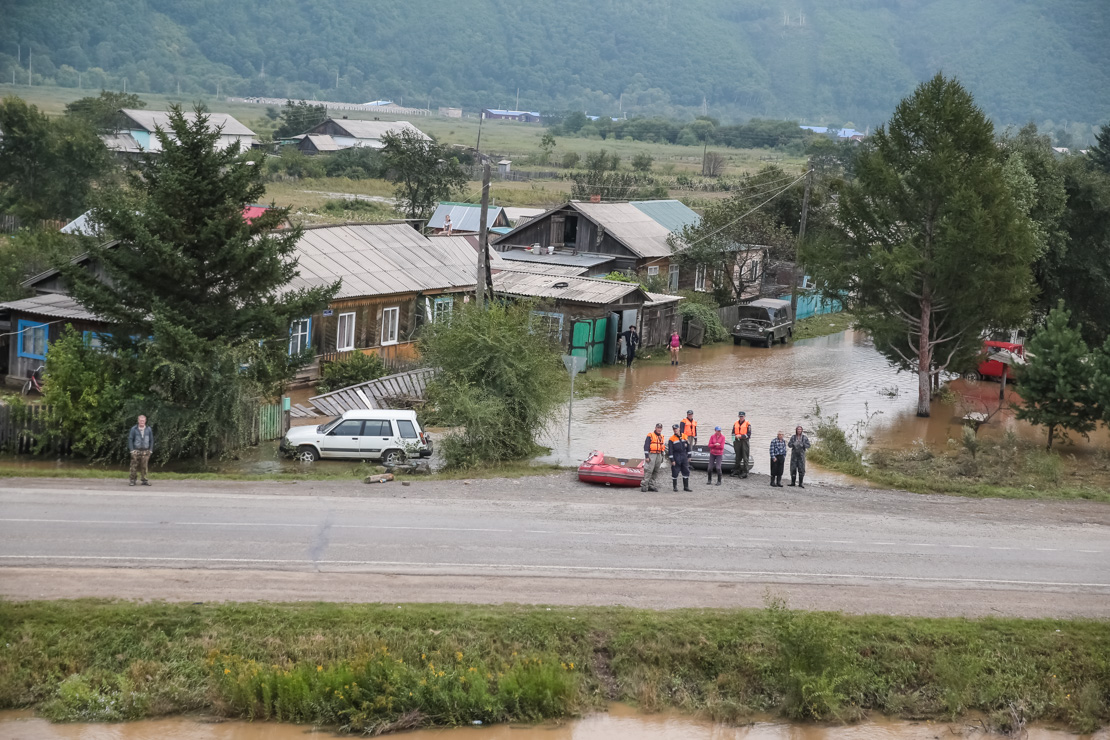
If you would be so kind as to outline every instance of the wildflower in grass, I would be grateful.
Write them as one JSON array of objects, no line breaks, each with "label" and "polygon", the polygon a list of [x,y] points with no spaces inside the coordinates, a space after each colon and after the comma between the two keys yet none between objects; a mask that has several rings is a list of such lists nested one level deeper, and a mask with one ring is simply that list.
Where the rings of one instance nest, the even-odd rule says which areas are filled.
[{"label": "wildflower in grass", "polygon": [[456,652],[456,659],[457,661],[461,661],[464,655],[460,652]]},{"label": "wildflower in grass", "polygon": [[317,668],[317,672],[321,672],[323,670],[322,665],[318,665]]},{"label": "wildflower in grass", "polygon": [[231,670],[227,668],[226,667],[224,671],[225,675],[230,674]]}]

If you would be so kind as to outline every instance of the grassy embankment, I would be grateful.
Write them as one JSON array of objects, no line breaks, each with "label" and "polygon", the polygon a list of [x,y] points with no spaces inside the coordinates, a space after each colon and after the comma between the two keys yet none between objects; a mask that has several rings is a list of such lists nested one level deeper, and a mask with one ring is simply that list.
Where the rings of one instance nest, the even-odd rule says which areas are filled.
[{"label": "grassy embankment", "polygon": [[1102,621],[924,619],[793,612],[774,604],[763,610],[690,610],[659,612],[614,608],[545,608],[514,606],[275,604],[183,605],[74,601],[0,604],[0,708],[30,707],[55,720],[119,720],[187,712],[321,724],[358,732],[402,730],[420,726],[540,720],[575,715],[617,698],[649,711],[671,708],[737,723],[756,713],[773,712],[795,719],[854,721],[870,712],[915,719],[950,719],[982,711],[995,729],[1006,731],[1033,719],[1087,732],[1110,722],[1110,623]]},{"label": "grassy embankment", "polygon": [[850,329],[855,318],[853,314],[844,312],[816,315],[797,321],[794,326],[793,337],[795,341],[814,338],[838,333]]},{"label": "grassy embankment", "polygon": [[1010,431],[998,440],[981,438],[966,428],[961,439],[949,439],[947,447],[936,449],[917,443],[910,449],[894,451],[879,448],[862,455],[849,443],[846,433],[831,420],[818,418],[815,443],[809,458],[822,467],[863,479],[879,487],[923,493],[983,498],[1046,499],[1080,499],[1110,503],[1110,452],[1103,450],[1085,456],[1082,461],[1058,450],[1046,451],[1041,445],[1020,439]]}]

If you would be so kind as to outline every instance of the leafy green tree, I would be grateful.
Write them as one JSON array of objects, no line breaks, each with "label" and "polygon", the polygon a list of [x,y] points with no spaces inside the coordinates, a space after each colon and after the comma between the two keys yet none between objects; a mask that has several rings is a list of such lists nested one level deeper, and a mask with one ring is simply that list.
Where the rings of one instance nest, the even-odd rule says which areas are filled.
[{"label": "leafy green tree", "polygon": [[556,142],[553,134],[549,130],[542,135],[540,144],[542,163],[546,164],[551,161],[552,155],[556,146]]},{"label": "leafy green tree", "polygon": [[326,106],[319,104],[313,104],[303,100],[295,102],[289,99],[281,110],[280,123],[273,135],[274,139],[280,139],[300,135],[326,120],[328,116]]},{"label": "leafy green tree", "polygon": [[561,159],[561,165],[563,168],[570,169],[577,167],[581,159],[580,155],[576,152],[566,152]]},{"label": "leafy green tree", "polygon": [[1088,149],[1088,156],[1095,167],[1110,176],[1110,123],[1103,125],[1096,135],[1096,144]]},{"label": "leafy green tree", "polygon": [[450,321],[425,325],[419,343],[422,356],[439,371],[427,390],[429,401],[443,422],[463,429],[446,437],[441,444],[448,466],[462,468],[529,458],[538,452],[537,437],[552,423],[561,402],[565,399],[565,373],[559,360],[560,348],[543,332],[534,330],[528,304],[495,302],[483,310],[472,303],[455,308]]},{"label": "leafy green tree", "polygon": [[1058,430],[1076,432],[1085,436],[1095,428],[1098,417],[1097,400],[1091,384],[1092,372],[1092,356],[1079,330],[1071,325],[1071,313],[1065,309],[1062,302],[1049,312],[1045,325],[1037,331],[1027,345],[1028,364],[1019,368],[1017,375],[1023,402],[1017,413],[1018,418],[1047,428],[1047,446],[1050,450]]},{"label": "leafy green tree", "polygon": [[1110,173],[1093,166],[1082,157],[1067,157],[1060,164],[1068,204],[1061,223],[1066,246],[1047,269],[1046,293],[1058,299],[1065,299],[1089,344],[1097,346],[1110,337]]},{"label": "leafy green tree", "polygon": [[641,152],[633,156],[631,160],[631,166],[634,171],[645,173],[650,172],[654,161],[653,157],[649,153]]},{"label": "leafy green tree", "polygon": [[395,184],[395,191],[401,211],[409,218],[428,220],[439,202],[452,200],[452,196],[464,187],[467,178],[453,154],[450,147],[426,140],[418,133],[410,129],[404,129],[400,133],[388,132],[382,138],[384,146],[381,151],[382,163],[388,180]]},{"label": "leafy green tree", "polygon": [[300,358],[288,358],[287,337],[291,322],[321,309],[334,294],[338,284],[296,289],[288,287],[298,274],[295,251],[301,228],[279,229],[287,220],[288,209],[273,207],[249,223],[241,217],[245,207],[262,199],[265,189],[259,168],[249,163],[236,143],[226,149],[218,149],[219,132],[211,126],[205,109],[199,106],[194,117],[186,117],[179,106],[171,106],[169,131],[158,132],[162,153],[144,157],[139,167],[128,175],[126,187],[107,192],[92,214],[119,241],[89,246],[89,255],[108,279],[103,280],[81,266],[66,264],[60,266],[75,297],[92,312],[118,327],[109,343],[127,353],[151,341],[168,357],[185,362],[198,355],[197,344],[216,343],[252,355],[252,367],[269,383],[286,378]]},{"label": "leafy green tree", "polygon": [[1018,326],[1028,315],[1034,290],[1031,267],[1037,249],[1029,219],[1020,209],[1003,178],[1003,163],[991,124],[959,82],[937,75],[899,103],[888,126],[880,127],[856,164],[857,180],[840,190],[838,216],[839,234],[803,244],[801,258],[814,275],[823,294],[844,300],[890,362],[919,376],[917,416],[930,416],[932,378],[956,361],[970,362],[986,328]]},{"label": "leafy green tree", "polygon": [[10,237],[0,238],[0,301],[9,301],[29,296],[30,292],[21,286],[21,282],[50,268],[59,261],[70,259],[84,250],[84,241],[77,237],[61,233],[56,230],[47,228],[39,229],[22,228]]},{"label": "leafy green tree", "polygon": [[108,151],[91,126],[84,121],[72,118],[50,119],[33,105],[29,105],[20,98],[10,97],[0,101],[0,185],[0,209],[26,219],[69,219],[81,214],[85,210],[91,192],[97,182],[108,177],[111,172],[111,162]]},{"label": "leafy green tree", "polygon": [[65,115],[83,120],[100,133],[107,133],[117,131],[123,126],[123,116],[118,112],[122,109],[141,109],[146,107],[146,103],[137,94],[102,90],[98,96],[81,98],[66,105]]}]

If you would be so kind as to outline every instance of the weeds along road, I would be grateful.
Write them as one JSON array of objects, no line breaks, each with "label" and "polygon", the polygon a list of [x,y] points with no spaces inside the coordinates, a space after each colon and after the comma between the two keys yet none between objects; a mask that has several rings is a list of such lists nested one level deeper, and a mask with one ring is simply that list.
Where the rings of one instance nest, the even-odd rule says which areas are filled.
[{"label": "weeds along road", "polygon": [[1110,617],[1110,506],[1086,502],[980,500],[829,485],[771,489],[765,476],[709,488],[695,475],[693,494],[656,493],[586,486],[569,473],[517,479],[397,483],[156,481],[153,488],[130,488],[121,480],[5,479],[0,487],[0,596],[16,599],[106,597],[200,601],[225,600],[617,604],[652,608],[760,606],[767,594],[785,597],[792,607],[892,614]]}]

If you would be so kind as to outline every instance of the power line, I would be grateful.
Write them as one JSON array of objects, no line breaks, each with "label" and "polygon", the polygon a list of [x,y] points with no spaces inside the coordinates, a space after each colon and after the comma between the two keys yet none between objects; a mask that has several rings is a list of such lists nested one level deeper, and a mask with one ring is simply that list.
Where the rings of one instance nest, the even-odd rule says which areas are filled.
[{"label": "power line", "polygon": [[720,232],[734,225],[772,201],[780,195],[785,192],[794,184],[805,178],[809,173],[808,169],[807,172],[758,205],[749,210],[737,218],[730,222],[692,242],[687,242],[687,248],[706,240]]}]

